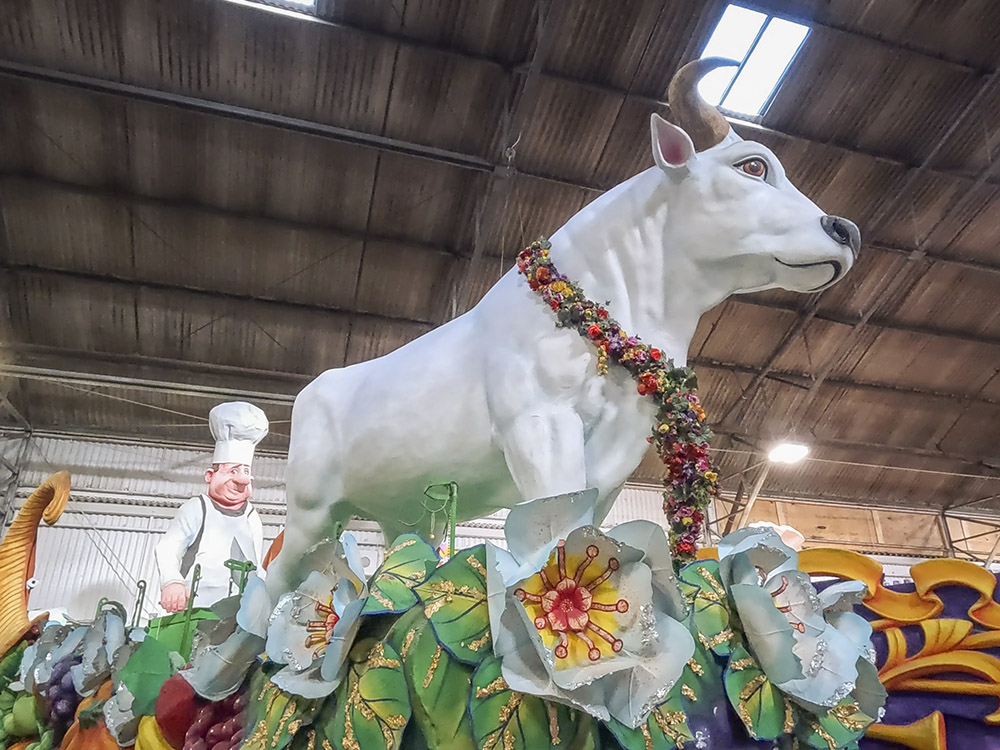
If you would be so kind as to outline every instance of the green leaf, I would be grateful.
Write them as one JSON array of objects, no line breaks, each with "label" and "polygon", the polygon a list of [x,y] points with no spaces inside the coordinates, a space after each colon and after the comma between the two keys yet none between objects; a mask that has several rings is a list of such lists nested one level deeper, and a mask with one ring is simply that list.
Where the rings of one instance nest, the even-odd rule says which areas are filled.
[{"label": "green leaf", "polygon": [[123,683],[134,697],[132,712],[136,717],[153,715],[160,690],[165,682],[176,671],[169,648],[156,638],[145,638],[115,677],[116,681]]},{"label": "green leaf", "polygon": [[683,591],[691,606],[691,611],[689,627],[696,638],[702,645],[719,655],[725,656],[731,652],[735,636],[730,626],[731,620],[728,604],[728,597],[721,583],[718,562],[713,560],[701,560],[685,566],[680,573]]},{"label": "green leaf", "polygon": [[414,718],[429,750],[475,750],[476,746],[473,736],[467,706],[473,669],[454,659],[439,643],[433,631],[419,609],[414,609],[420,616],[419,621],[406,630],[400,649],[404,664],[403,668],[409,686]]},{"label": "green leaf", "polygon": [[251,679],[248,712],[250,717],[244,725],[254,729],[242,746],[242,750],[282,750],[292,744],[294,736],[306,734],[304,728],[312,724],[322,705],[324,699],[311,700],[290,694],[281,690],[271,682],[269,677],[261,670]]},{"label": "green leaf", "polygon": [[435,570],[425,582],[416,587],[416,591],[424,605],[424,613],[430,621],[439,642],[450,654],[460,661],[472,665],[479,664],[491,649],[491,639],[486,590],[485,546],[480,546],[459,551],[450,561]]},{"label": "green leaf", "polygon": [[474,738],[478,749],[503,748],[507,750],[592,750],[599,747],[597,723],[590,716],[530,695],[511,690],[502,676],[500,661],[491,654],[479,666],[473,674],[469,696],[469,710]]},{"label": "green leaf", "polygon": [[399,750],[403,734],[411,715],[411,708],[400,655],[386,641],[364,641],[355,645],[349,657],[349,666],[344,679],[334,694],[336,703],[332,720],[322,727],[323,733],[333,747],[358,750]]},{"label": "green leaf", "polygon": [[405,534],[397,538],[387,553],[384,561],[374,574],[369,585],[369,596],[362,611],[362,615],[385,613],[401,613],[413,606],[418,600],[412,589],[426,580],[428,571],[436,565],[438,558],[434,548],[414,534]]},{"label": "green leaf", "polygon": [[682,702],[681,681],[671,691],[666,701],[655,708],[645,723],[634,729],[612,718],[606,725],[625,750],[678,750],[684,747],[685,743],[693,741],[695,737],[688,726]]},{"label": "green leaf", "polygon": [[796,733],[809,747],[821,750],[832,750],[832,748],[845,748],[853,743],[863,735],[865,730],[874,720],[859,709],[857,703],[849,696],[836,705],[826,714],[818,716],[803,712]]},{"label": "green leaf", "polygon": [[759,740],[772,740],[785,733],[786,711],[790,711],[781,692],[768,679],[757,663],[745,648],[737,646],[733,649],[724,677],[725,690],[730,703],[736,711],[752,737]]}]

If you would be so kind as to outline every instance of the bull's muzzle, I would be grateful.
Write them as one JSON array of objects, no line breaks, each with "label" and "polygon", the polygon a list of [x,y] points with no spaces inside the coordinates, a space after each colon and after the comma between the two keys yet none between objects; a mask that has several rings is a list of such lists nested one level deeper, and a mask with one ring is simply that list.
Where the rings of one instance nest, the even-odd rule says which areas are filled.
[{"label": "bull's muzzle", "polygon": [[838,216],[825,215],[820,218],[821,225],[825,232],[839,244],[849,246],[855,258],[859,255],[861,244],[861,237],[859,228],[851,221]]}]

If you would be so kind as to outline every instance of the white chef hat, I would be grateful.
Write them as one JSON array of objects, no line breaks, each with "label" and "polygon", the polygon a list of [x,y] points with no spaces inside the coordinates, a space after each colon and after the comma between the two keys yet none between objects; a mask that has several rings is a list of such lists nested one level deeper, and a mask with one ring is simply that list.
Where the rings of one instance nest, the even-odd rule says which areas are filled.
[{"label": "white chef hat", "polygon": [[250,403],[242,402],[227,402],[215,406],[209,413],[209,426],[216,443],[212,464],[231,463],[251,465],[255,447],[268,433],[268,421],[263,411]]}]

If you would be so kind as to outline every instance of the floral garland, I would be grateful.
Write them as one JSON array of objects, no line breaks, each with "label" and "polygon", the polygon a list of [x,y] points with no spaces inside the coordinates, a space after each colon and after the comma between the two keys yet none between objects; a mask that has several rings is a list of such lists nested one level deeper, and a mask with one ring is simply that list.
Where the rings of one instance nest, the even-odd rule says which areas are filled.
[{"label": "floral garland", "polygon": [[599,375],[607,373],[609,360],[625,368],[637,382],[638,393],[653,400],[658,408],[651,436],[647,438],[667,467],[663,508],[670,525],[670,544],[675,563],[679,568],[695,559],[708,505],[716,494],[718,477],[709,460],[708,444],[712,434],[705,423],[706,415],[696,394],[696,375],[688,368],[678,368],[657,349],[626,333],[604,307],[587,299],[582,290],[557,270],[549,258],[550,242],[540,238],[518,254],[517,263],[519,272],[555,313],[558,327],[574,329],[597,349]]}]

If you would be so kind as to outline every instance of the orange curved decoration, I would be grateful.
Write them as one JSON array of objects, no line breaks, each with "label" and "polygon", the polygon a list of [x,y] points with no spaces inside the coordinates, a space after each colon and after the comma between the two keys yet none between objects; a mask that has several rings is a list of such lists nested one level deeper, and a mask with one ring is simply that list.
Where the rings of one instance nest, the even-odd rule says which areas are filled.
[{"label": "orange curved decoration", "polygon": [[28,591],[25,585],[33,570],[38,525],[43,519],[48,526],[54,524],[61,515],[69,498],[71,480],[69,472],[62,471],[51,476],[25,501],[0,544],[0,654],[5,653],[25,635],[32,625],[28,618]]},{"label": "orange curved decoration", "polygon": [[922,719],[907,725],[896,725],[872,724],[866,731],[866,736],[873,739],[894,743],[913,750],[947,750],[944,715],[940,712],[936,711]]},{"label": "orange curved decoration", "polygon": [[864,606],[889,622],[874,622],[872,627],[879,631],[898,624],[914,624],[937,617],[945,609],[942,601],[933,593],[936,588],[955,585],[973,589],[979,594],[979,600],[967,611],[971,620],[991,630],[1000,630],[1000,606],[992,599],[997,583],[995,576],[983,568],[969,562],[955,559],[930,560],[912,566],[910,573],[916,589],[913,593],[894,592],[882,585],[882,566],[874,560],[863,555],[845,550],[817,548],[799,552],[799,567],[808,573],[862,581],[868,586],[868,594],[864,600]]}]

